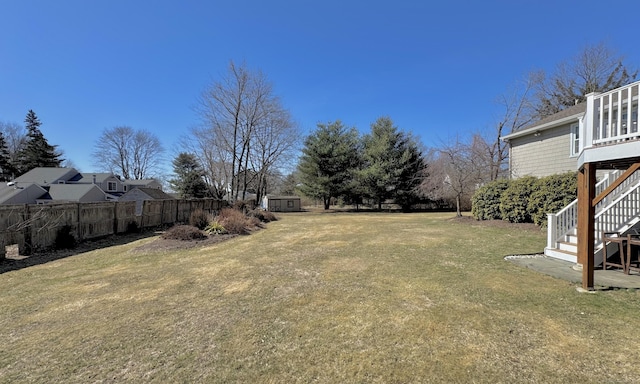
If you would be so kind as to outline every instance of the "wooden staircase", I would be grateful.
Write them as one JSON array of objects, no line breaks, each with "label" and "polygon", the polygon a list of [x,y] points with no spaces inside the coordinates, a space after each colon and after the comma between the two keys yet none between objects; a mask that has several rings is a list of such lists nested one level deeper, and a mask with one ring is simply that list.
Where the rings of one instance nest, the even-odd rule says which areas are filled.
[{"label": "wooden staircase", "polygon": [[[640,222],[640,171],[636,171],[622,183],[610,192],[604,200],[596,206],[595,223],[594,265],[602,265],[602,232],[619,232],[624,235],[630,231],[635,231]],[[556,214],[548,214],[548,240],[545,255],[556,258],[577,263],[577,199]],[[607,174],[600,183],[596,185],[597,195],[608,188],[622,172],[616,171]],[[615,245],[609,245],[607,250],[609,255],[614,253]]]}]

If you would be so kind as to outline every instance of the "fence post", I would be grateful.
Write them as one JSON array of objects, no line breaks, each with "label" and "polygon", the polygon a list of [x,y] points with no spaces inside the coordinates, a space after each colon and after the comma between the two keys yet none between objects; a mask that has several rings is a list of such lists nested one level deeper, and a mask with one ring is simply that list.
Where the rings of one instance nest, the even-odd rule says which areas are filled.
[{"label": "fence post", "polygon": [[557,236],[557,222],[555,213],[548,213],[547,239],[547,248],[555,248],[556,244]]},{"label": "fence post", "polygon": [[24,203],[23,216],[22,218],[24,227],[22,230],[22,238],[23,242],[19,246],[19,254],[21,255],[28,256],[32,254],[32,227],[33,223],[29,222],[31,221],[29,205]]},{"label": "fence post", "polygon": [[119,202],[115,201],[113,203],[113,234],[116,235],[118,234],[118,222],[119,224],[118,215],[118,203]]}]

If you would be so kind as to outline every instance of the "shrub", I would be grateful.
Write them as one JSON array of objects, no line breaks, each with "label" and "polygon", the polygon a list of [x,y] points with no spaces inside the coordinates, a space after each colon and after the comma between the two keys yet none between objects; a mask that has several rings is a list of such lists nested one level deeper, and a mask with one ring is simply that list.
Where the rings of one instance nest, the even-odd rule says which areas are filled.
[{"label": "shrub", "polygon": [[254,209],[256,205],[254,200],[236,200],[233,204],[232,208],[242,212],[245,213]]},{"label": "shrub", "polygon": [[534,191],[539,188],[539,183],[538,179],[532,176],[526,176],[510,182],[508,187],[504,191],[500,199],[500,211],[503,219],[513,223],[521,223],[532,222],[531,212],[528,210],[529,204],[529,198]]},{"label": "shrub", "polygon": [[216,220],[211,221],[204,230],[206,232],[209,234],[225,234],[228,232],[227,231],[221,223],[216,219]]},{"label": "shrub", "polygon": [[208,214],[204,211],[201,209],[195,209],[191,214],[189,220],[189,224],[192,226],[197,228],[201,230],[205,228],[209,223],[210,222],[210,218]]},{"label": "shrub", "polygon": [[248,216],[257,218],[260,221],[266,223],[277,220],[277,218],[272,212],[260,209],[254,209],[247,214],[250,215]]},{"label": "shrub", "polygon": [[502,219],[502,214],[500,210],[500,200],[503,193],[509,186],[509,180],[505,179],[499,179],[484,185],[477,190],[472,197],[472,216],[478,220],[491,220]]},{"label": "shrub", "polygon": [[72,233],[72,227],[69,225],[65,225],[60,227],[57,231],[55,242],[55,249],[70,249],[76,247],[76,240]]},{"label": "shrub", "polygon": [[235,209],[231,208],[224,208],[220,213],[218,217],[218,221],[222,224],[227,231],[232,234],[243,234],[247,232],[247,228],[249,224],[246,216],[241,212]]},{"label": "shrub", "polygon": [[201,230],[194,226],[188,225],[178,225],[170,228],[160,236],[164,239],[169,239],[185,241],[205,239],[207,236]]},{"label": "shrub", "polygon": [[553,175],[542,178],[539,183],[539,188],[532,192],[528,204],[528,209],[531,214],[534,223],[541,226],[546,226],[547,222],[547,213],[556,213],[577,198],[577,175],[574,171],[562,174]]}]

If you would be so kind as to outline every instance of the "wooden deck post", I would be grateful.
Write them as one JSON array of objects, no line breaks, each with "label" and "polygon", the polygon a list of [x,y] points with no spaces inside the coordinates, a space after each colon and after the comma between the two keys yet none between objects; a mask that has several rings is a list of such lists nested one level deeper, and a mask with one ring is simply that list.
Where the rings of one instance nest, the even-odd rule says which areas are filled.
[{"label": "wooden deck post", "polygon": [[578,241],[578,262],[582,264],[582,287],[586,290],[593,290],[594,286],[594,243],[595,239],[594,230],[595,230],[594,223],[595,210],[593,202],[595,197],[596,169],[595,164],[591,163],[585,163],[578,173],[578,223],[577,227]]}]

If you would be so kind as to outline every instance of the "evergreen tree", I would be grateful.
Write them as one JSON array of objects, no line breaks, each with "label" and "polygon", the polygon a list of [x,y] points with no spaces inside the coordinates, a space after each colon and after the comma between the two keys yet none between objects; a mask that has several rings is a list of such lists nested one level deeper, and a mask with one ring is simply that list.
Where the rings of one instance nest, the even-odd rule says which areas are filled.
[{"label": "evergreen tree", "polygon": [[56,151],[56,147],[49,144],[40,130],[41,123],[33,110],[29,110],[25,119],[27,134],[27,141],[25,146],[21,151],[18,158],[20,162],[18,166],[18,173],[23,174],[37,167],[59,167],[62,161],[61,154]]},{"label": "evergreen tree", "polygon": [[299,188],[304,195],[314,199],[323,199],[324,209],[329,209],[331,198],[336,198],[346,193],[348,189],[349,182],[353,177],[353,171],[359,163],[358,134],[355,128],[348,129],[339,121],[327,124],[318,124],[316,131],[306,138],[298,167],[301,184]]},{"label": "evergreen tree", "polygon": [[371,127],[371,133],[364,137],[363,159],[364,163],[359,178],[365,195],[375,200],[379,210],[385,199],[393,199],[406,210],[417,198],[416,190],[421,181],[421,175],[425,167],[421,153],[415,141],[411,136],[400,131],[393,124],[392,120],[387,117],[380,117]]},{"label": "evergreen tree", "polygon": [[0,181],[8,181],[12,180],[16,173],[16,170],[11,160],[11,156],[8,149],[4,134],[0,131]]},{"label": "evergreen tree", "polygon": [[291,196],[296,194],[297,184],[298,184],[297,175],[294,173],[290,173],[285,177],[280,186],[279,191],[280,195],[286,195]]},{"label": "evergreen tree", "polygon": [[173,161],[173,165],[174,173],[176,177],[170,180],[169,182],[173,189],[178,193],[181,198],[202,198],[208,196],[208,188],[203,178],[204,172],[202,168],[193,154],[186,153],[182,152]]}]

